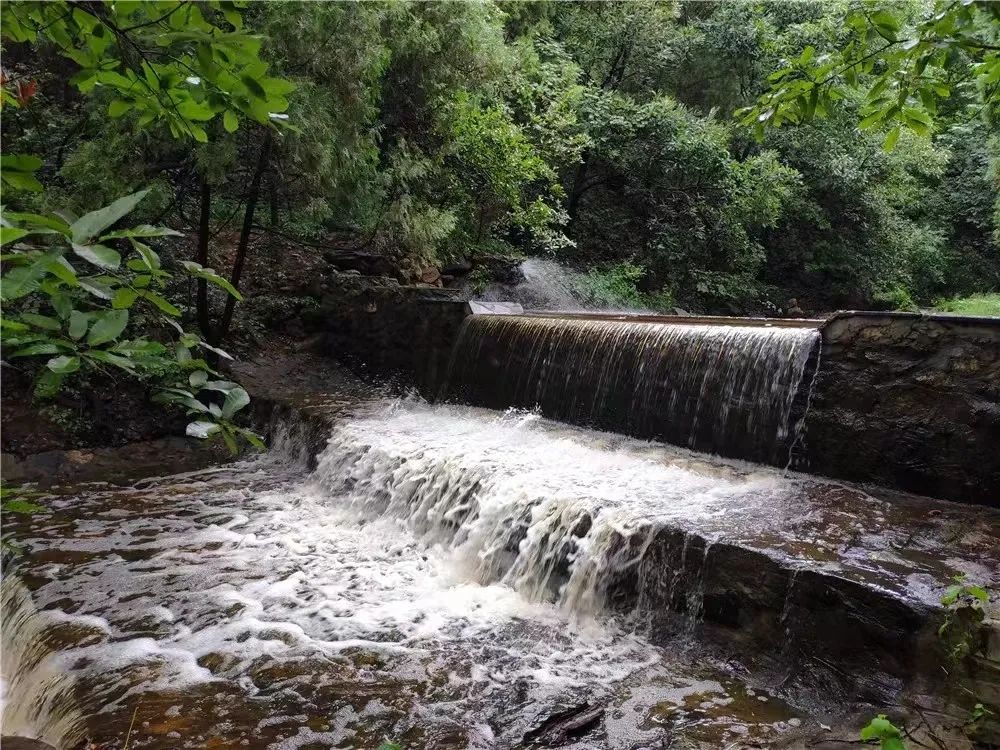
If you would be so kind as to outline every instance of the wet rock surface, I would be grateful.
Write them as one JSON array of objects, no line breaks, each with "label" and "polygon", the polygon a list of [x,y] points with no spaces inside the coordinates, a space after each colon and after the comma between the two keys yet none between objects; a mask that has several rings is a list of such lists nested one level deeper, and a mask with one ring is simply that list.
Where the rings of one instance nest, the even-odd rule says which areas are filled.
[{"label": "wet rock surface", "polygon": [[[376,747],[386,736],[408,747],[820,747],[855,740],[858,725],[890,703],[915,728],[920,707],[937,738],[961,723],[942,684],[928,676],[937,668],[927,633],[935,627],[941,590],[957,572],[997,589],[998,521],[990,512],[905,495],[886,495],[539,420],[531,415],[387,400],[344,377],[344,389],[315,394],[309,368],[290,369],[286,362],[256,384],[283,382],[298,394],[287,408],[325,426],[330,442],[311,475],[299,433],[275,428],[272,453],[243,463],[120,487],[62,487],[43,501],[53,512],[18,520],[12,529],[27,551],[5,578],[4,676],[12,683],[4,731],[39,734],[57,746],[120,746],[131,725],[129,747]],[[995,653],[979,662],[982,673],[995,674]]]},{"label": "wet rock surface", "polygon": [[806,423],[804,469],[813,472],[894,487],[921,494],[1000,507],[1000,320],[939,316],[857,313],[834,317],[823,329],[823,353]]}]

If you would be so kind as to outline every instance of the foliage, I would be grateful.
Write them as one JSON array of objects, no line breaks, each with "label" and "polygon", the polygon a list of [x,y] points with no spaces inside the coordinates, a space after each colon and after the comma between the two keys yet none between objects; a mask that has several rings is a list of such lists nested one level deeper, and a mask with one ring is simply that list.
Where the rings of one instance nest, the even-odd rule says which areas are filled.
[{"label": "foliage", "polygon": [[97,86],[109,94],[106,114],[113,119],[135,114],[137,128],[166,123],[173,138],[191,138],[200,142],[208,142],[207,128],[213,120],[221,120],[226,131],[235,132],[242,117],[261,123],[287,121],[285,96],[294,88],[285,80],[267,76],[268,65],[259,58],[261,39],[243,31],[242,15],[232,0],[106,3],[78,4],[62,0],[47,3],[7,2],[2,7],[3,36],[15,42],[35,42],[42,36],[80,69],[69,81],[83,93],[92,92]]},{"label": "foliage", "polygon": [[938,301],[935,306],[940,311],[967,315],[1000,317],[1000,294],[979,294],[961,298],[956,298]]},{"label": "foliage", "polygon": [[830,112],[840,100],[850,97],[854,87],[864,86],[864,100],[859,112],[861,129],[889,128],[883,144],[889,151],[896,145],[903,126],[920,136],[930,136],[939,110],[950,97],[958,100],[947,105],[950,110],[970,106],[985,110],[985,116],[992,121],[1000,112],[1000,48],[997,31],[1000,24],[1000,5],[981,0],[938,1],[924,18],[911,18],[909,5],[872,3],[849,8],[835,47],[818,52],[811,44],[768,77],[770,87],[753,106],[742,111],[744,124],[752,126],[760,139],[765,127],[804,123]]},{"label": "foliage", "polygon": [[45,511],[45,507],[31,501],[43,493],[20,486],[13,486],[0,481],[0,513],[12,513],[30,515]]},{"label": "foliage", "polygon": [[[997,175],[1000,141],[994,134],[996,8],[981,2],[947,4],[924,16],[925,5],[857,3],[701,3],[680,1],[617,3],[266,3],[237,8],[226,3],[88,3],[65,19],[40,4],[6,4],[39,39],[14,45],[7,102],[33,103],[5,113],[6,151],[39,154],[48,192],[24,203],[36,212],[67,204],[82,212],[139,188],[153,187],[143,206],[146,221],[197,230],[202,186],[210,188],[210,237],[245,212],[254,163],[261,167],[260,197],[270,208],[266,221],[251,216],[250,233],[273,229],[320,245],[332,234],[340,247],[383,256],[401,279],[417,279],[426,267],[498,252],[554,254],[598,273],[627,262],[646,269],[635,291],[705,312],[763,312],[796,297],[807,312],[846,307],[927,305],[937,298],[995,291],[1000,283]],[[135,105],[118,118],[120,91],[41,26],[56,18],[77,49],[106,56],[111,71],[136,81]],[[145,76],[146,63],[168,77],[168,96],[190,116],[190,130]],[[83,101],[55,83],[68,76],[81,86],[96,75]],[[264,125],[280,125],[266,159],[259,160]],[[24,185],[37,163],[3,171]],[[891,154],[882,149],[888,132],[899,126]],[[729,118],[731,112],[748,107],[745,125]],[[96,40],[74,38],[93,23]],[[207,307],[227,304],[217,293]],[[828,81],[815,72],[831,64]],[[213,340],[219,325],[201,331]],[[167,114],[143,124],[151,111]]]},{"label": "foliage", "polygon": [[[3,212],[0,224],[6,269],[2,279],[4,354],[9,360],[22,359],[37,367],[35,395],[42,400],[54,396],[67,378],[90,371],[121,371],[131,376],[167,384],[165,400],[178,402],[211,423],[211,427],[188,428],[188,434],[203,438],[218,432],[235,452],[237,436],[259,446],[262,442],[255,434],[232,423],[235,413],[250,401],[244,390],[231,383],[208,379],[215,374],[204,358],[191,354],[196,349],[229,356],[182,328],[177,321],[182,312],[164,293],[174,274],[163,268],[160,257],[147,242],[177,234],[173,230],[147,225],[121,229],[112,229],[146,196],[143,190],[80,217]],[[227,280],[195,263],[183,264],[188,275],[213,283],[238,296]],[[198,393],[223,392],[226,397],[221,408]],[[168,340],[167,330],[176,334]]]},{"label": "foliage", "polygon": [[[0,520],[4,514],[11,513],[30,516],[40,512],[47,512],[46,508],[34,502],[36,498],[40,497],[43,493],[21,486],[12,486],[0,480]],[[6,536],[0,538],[0,551],[16,554],[21,552],[21,548]]]},{"label": "foliage", "polygon": [[986,608],[989,602],[989,592],[982,586],[967,582],[963,573],[953,578],[954,583],[948,587],[941,599],[941,603],[946,608],[944,620],[938,630],[938,634],[952,659],[960,660],[985,648],[981,626],[987,615]]},{"label": "foliage", "polygon": [[638,308],[643,306],[642,294],[637,290],[637,284],[645,275],[645,269],[632,263],[624,262],[610,267],[604,270],[592,269],[582,279],[578,293],[586,302],[605,307],[624,307]]},{"label": "foliage", "polygon": [[[211,332],[212,343],[185,332],[176,320],[182,312],[165,294],[172,276],[146,241],[179,233],[145,224],[128,230],[107,231],[134,208],[149,191],[144,189],[77,218],[64,213],[9,212],[4,215],[3,243],[17,242],[5,258],[4,301],[16,301],[17,315],[4,318],[5,344],[12,357],[48,357],[36,381],[36,396],[52,397],[66,378],[79,371],[114,369],[164,385],[160,400],[178,403],[200,419],[188,425],[188,434],[204,438],[218,433],[235,453],[238,438],[260,447],[260,438],[231,421],[250,400],[244,390],[230,381],[209,380],[210,363],[227,354],[216,346],[229,327],[243,258],[239,256],[230,281],[206,266],[206,257],[180,264],[199,286],[199,323],[208,337],[207,287],[211,283],[226,293],[222,323]],[[235,133],[243,120],[289,128],[286,95],[295,88],[289,81],[267,75],[269,64],[260,57],[261,38],[243,31],[243,16],[233,1],[202,2],[5,3],[2,9],[3,37],[14,44],[46,45],[79,67],[68,81],[107,113],[101,119],[127,119],[135,132],[148,134],[164,125],[174,140],[207,143],[210,133]],[[37,156],[7,155],[3,165],[4,185],[16,191],[40,192],[43,186],[32,173],[45,163]],[[23,81],[9,79],[4,73],[3,103],[22,108],[39,90],[32,80],[31,96],[26,96]],[[165,323],[176,329],[176,340],[164,343]],[[67,257],[86,263],[81,276]],[[191,356],[194,346],[207,352],[206,358]],[[126,263],[115,244],[128,246]],[[254,199],[248,202],[247,219],[252,220]],[[246,251],[246,228],[240,250]],[[18,97],[8,89],[16,82]],[[253,190],[261,179],[258,168]]]},{"label": "foliage", "polygon": [[905,750],[905,746],[900,729],[890,722],[885,714],[880,714],[874,718],[861,730],[860,739],[864,742],[878,741],[881,750]]}]

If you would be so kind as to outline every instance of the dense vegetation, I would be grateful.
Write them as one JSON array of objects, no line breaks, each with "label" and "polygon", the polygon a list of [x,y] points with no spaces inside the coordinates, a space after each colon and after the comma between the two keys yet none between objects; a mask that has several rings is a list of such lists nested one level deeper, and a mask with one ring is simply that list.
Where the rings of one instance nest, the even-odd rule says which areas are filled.
[{"label": "dense vegetation", "polygon": [[[664,3],[580,4],[500,3],[251,4],[242,11],[245,30],[264,36],[261,58],[296,85],[273,92],[288,97],[288,122],[298,129],[280,134],[265,158],[264,182],[276,227],[291,236],[314,237],[336,229],[387,255],[406,272],[482,254],[552,253],[568,262],[613,271],[623,263],[642,269],[637,285],[655,301],[703,310],[751,310],[797,297],[806,309],[927,303],[937,297],[997,289],[1000,272],[995,226],[998,142],[996,102],[998,21],[987,3],[946,4],[954,45],[922,67],[922,86],[899,58],[874,58],[871,69],[849,69],[849,55],[867,56],[865,29],[898,56],[944,45],[920,24],[932,10],[924,3],[856,6],[849,3]],[[8,74],[32,92],[24,108],[5,111],[5,152],[42,155],[43,208],[94,209],[128,193],[152,186],[143,214],[182,230],[196,230],[202,191],[211,191],[211,221],[226,221],[250,187],[261,134],[237,124],[238,106],[214,121],[192,109],[196,147],[175,139],[184,124],[170,107],[127,108],[105,80],[87,95],[61,82],[83,64],[57,56],[46,33],[34,44],[7,44]],[[881,83],[874,100],[904,98],[896,113],[872,108],[871,83]],[[742,125],[732,114],[768,96]],[[805,81],[831,79],[812,96]],[[187,20],[167,32],[191,32]],[[265,78],[263,63],[248,76]]]},{"label": "dense vegetation", "polygon": [[[244,3],[204,2],[3,4],[5,269],[8,345],[48,362],[42,392],[81,372],[112,367],[157,380],[162,397],[186,404],[205,429],[234,437],[222,396],[198,396],[205,387],[244,401],[214,370],[232,323],[252,238],[277,235],[315,247],[382,257],[389,272],[411,281],[452,263],[487,274],[492,260],[538,253],[581,267],[601,294],[648,306],[710,312],[762,312],[788,307],[792,297],[807,313],[841,307],[907,307],[1000,289],[1000,128],[1000,3],[721,2]],[[225,243],[228,268],[212,271],[208,263]],[[178,300],[187,277],[198,286],[194,300]]]}]

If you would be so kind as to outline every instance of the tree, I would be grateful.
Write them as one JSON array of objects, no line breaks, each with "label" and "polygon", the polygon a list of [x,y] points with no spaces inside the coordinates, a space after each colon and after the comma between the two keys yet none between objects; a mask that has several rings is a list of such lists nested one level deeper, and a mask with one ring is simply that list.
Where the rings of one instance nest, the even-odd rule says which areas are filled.
[{"label": "tree", "polygon": [[742,110],[744,123],[754,127],[759,139],[765,127],[805,123],[830,112],[837,102],[851,96],[851,89],[863,89],[864,100],[859,112],[861,129],[888,128],[884,146],[893,149],[904,126],[920,136],[929,136],[941,108],[953,115],[983,116],[995,123],[1000,115],[1000,4],[981,0],[938,0],[927,15],[915,19],[906,6],[867,4],[848,10],[835,46],[820,53],[810,44],[768,77],[770,86],[752,107]]},{"label": "tree", "polygon": [[[228,294],[219,330],[204,332],[210,342],[188,334],[169,318],[180,316],[180,310],[158,291],[171,277],[144,239],[177,233],[151,226],[106,232],[135,207],[148,191],[141,191],[79,218],[8,212],[4,213],[4,243],[13,243],[4,280],[4,300],[17,301],[18,314],[4,320],[14,357],[49,357],[35,388],[39,395],[51,394],[67,376],[85,367],[113,366],[136,376],[165,378],[189,371],[185,383],[169,382],[160,399],[184,405],[190,413],[206,417],[189,424],[188,433],[199,437],[220,434],[235,451],[237,436],[259,445],[258,437],[230,422],[235,413],[249,402],[246,392],[232,382],[207,379],[214,372],[203,359],[191,357],[191,346],[201,346],[213,359],[226,354],[216,347],[231,322],[233,305],[241,297],[235,287],[202,263],[186,261],[183,268],[199,282],[199,302],[207,298],[207,284],[216,284]],[[211,129],[235,133],[242,119],[268,125],[285,123],[289,83],[266,75],[268,65],[259,59],[260,39],[242,32],[242,18],[234,3],[221,1],[202,4],[190,2],[3,4],[3,37],[16,43],[35,42],[43,37],[80,68],[70,81],[84,94],[110,92],[107,116],[132,119],[137,129],[165,127],[177,141],[208,142]],[[130,309],[141,299],[177,328],[178,337],[170,360],[166,346],[141,332],[123,340],[130,321]],[[38,157],[4,155],[3,178],[9,189],[36,192],[43,188],[33,174],[43,163]],[[28,100],[19,81],[7,81],[2,93],[4,104],[19,106]],[[255,172],[243,237],[248,236],[260,182],[261,167]],[[82,277],[65,256],[69,250],[100,273]],[[136,255],[122,267],[122,255],[106,243],[127,241]],[[199,390],[224,392],[223,404],[196,399]],[[247,244],[242,239],[232,278],[238,283]],[[266,163],[270,135],[261,151],[260,163]],[[18,83],[16,97],[7,86]],[[49,234],[39,243],[25,241]],[[199,304],[199,320],[208,316]],[[41,314],[48,307],[56,316]]]}]

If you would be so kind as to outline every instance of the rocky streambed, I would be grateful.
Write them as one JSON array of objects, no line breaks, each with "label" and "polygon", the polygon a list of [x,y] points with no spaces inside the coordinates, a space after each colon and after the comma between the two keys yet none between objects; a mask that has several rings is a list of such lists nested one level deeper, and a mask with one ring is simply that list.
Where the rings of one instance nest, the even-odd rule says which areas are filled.
[{"label": "rocky streambed", "polygon": [[408,748],[523,747],[634,748],[843,747],[875,713],[889,713],[919,741],[971,748],[964,730],[972,700],[997,701],[997,623],[985,623],[986,652],[955,667],[938,643],[942,594],[956,574],[998,590],[1000,519],[993,511],[848,485],[550,422],[528,412],[501,412],[387,396],[335,372],[319,378],[312,369],[308,378],[259,376],[257,390],[272,405],[279,390],[295,395],[277,408],[270,453],[230,464],[158,478],[53,486],[41,501],[50,512],[4,523],[24,552],[6,564],[3,586],[4,734],[34,736],[59,747],[375,748],[387,738]]}]

